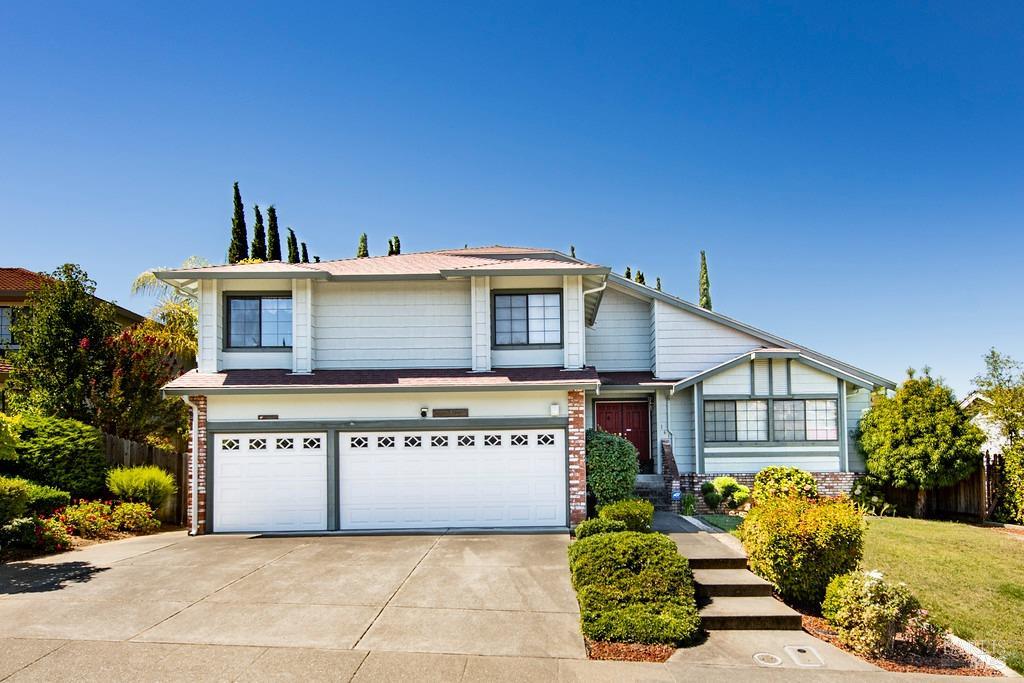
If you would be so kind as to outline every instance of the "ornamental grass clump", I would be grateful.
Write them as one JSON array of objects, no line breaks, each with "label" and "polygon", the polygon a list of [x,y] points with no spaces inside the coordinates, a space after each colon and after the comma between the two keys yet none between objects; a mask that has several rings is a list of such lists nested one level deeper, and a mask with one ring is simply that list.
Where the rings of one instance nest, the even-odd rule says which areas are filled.
[{"label": "ornamental grass clump", "polygon": [[788,602],[816,608],[825,596],[826,588],[834,577],[855,570],[863,554],[864,518],[849,499],[810,500],[797,497],[769,499],[754,506],[742,525],[742,540],[752,570],[773,584],[780,595]]},{"label": "ornamental grass clump", "polygon": [[107,475],[107,487],[114,496],[123,501],[145,503],[154,510],[159,509],[171,495],[177,492],[177,486],[172,475],[159,467],[151,465],[146,466],[124,467],[110,470]]}]

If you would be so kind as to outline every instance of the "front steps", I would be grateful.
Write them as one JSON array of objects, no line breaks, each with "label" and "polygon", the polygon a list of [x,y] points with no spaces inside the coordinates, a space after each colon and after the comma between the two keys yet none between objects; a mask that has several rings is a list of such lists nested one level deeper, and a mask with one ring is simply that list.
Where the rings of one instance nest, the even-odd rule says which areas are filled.
[{"label": "front steps", "polygon": [[746,569],[746,556],[730,536],[726,541],[724,534],[703,532],[678,515],[665,512],[655,512],[654,529],[668,535],[676,544],[680,553],[687,558],[693,571],[698,597],[705,604],[700,610],[703,627],[707,630],[801,630],[801,615],[772,596],[772,585]]}]

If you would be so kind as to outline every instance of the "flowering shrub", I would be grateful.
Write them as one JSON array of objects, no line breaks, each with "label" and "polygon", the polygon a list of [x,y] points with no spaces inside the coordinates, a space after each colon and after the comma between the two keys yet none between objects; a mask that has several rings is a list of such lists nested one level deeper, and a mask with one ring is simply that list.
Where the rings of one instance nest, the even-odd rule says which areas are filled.
[{"label": "flowering shrub", "polygon": [[120,503],[112,512],[111,521],[119,530],[137,532],[151,532],[160,527],[160,521],[155,519],[153,509],[146,503],[128,503]]},{"label": "flowering shrub", "polygon": [[871,476],[855,480],[849,496],[864,512],[878,516],[883,516],[889,514],[895,514],[895,508],[884,500],[881,484]]},{"label": "flowering shrub", "polygon": [[15,546],[34,549],[44,552],[57,552],[66,550],[71,547],[71,537],[66,526],[57,518],[42,518],[33,516],[20,518],[14,520],[0,528],[0,547]]},{"label": "flowering shrub", "polygon": [[60,518],[75,534],[85,538],[101,538],[109,535],[116,530],[116,525],[112,520],[112,510],[109,504],[96,501],[89,502],[84,501],[75,505],[67,506]]},{"label": "flowering shrub", "polygon": [[920,606],[905,584],[887,582],[880,572],[862,572],[858,571],[838,576],[830,582],[822,608],[822,613],[828,623],[837,629],[839,640],[856,652],[866,655],[879,656],[891,651],[896,638],[908,625],[912,616],[919,612]]},{"label": "flowering shrub", "polygon": [[817,482],[810,473],[795,467],[772,466],[763,469],[757,473],[754,480],[753,497],[756,503],[772,498],[783,498],[790,497],[817,498]]}]

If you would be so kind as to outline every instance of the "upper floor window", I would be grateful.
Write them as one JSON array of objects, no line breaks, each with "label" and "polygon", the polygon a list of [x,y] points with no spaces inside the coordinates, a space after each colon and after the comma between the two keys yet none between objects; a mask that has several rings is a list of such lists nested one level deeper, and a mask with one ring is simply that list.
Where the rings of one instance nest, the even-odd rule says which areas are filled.
[{"label": "upper floor window", "polygon": [[12,332],[11,327],[15,314],[15,309],[12,307],[0,307],[0,345],[9,346],[15,344]]},{"label": "upper floor window", "polygon": [[498,293],[494,295],[494,346],[540,345],[557,346],[562,345],[562,292],[539,292],[537,293]]},{"label": "upper floor window", "polygon": [[256,348],[290,348],[292,344],[292,301],[290,296],[248,295],[227,297],[227,347],[239,349]]}]

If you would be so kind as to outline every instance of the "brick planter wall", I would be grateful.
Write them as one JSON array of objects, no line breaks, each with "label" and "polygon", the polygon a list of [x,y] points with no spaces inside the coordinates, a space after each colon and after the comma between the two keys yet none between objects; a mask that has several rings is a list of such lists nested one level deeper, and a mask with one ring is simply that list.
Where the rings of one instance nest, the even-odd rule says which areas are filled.
[{"label": "brick planter wall", "polygon": [[198,479],[197,486],[192,480],[193,473],[192,466],[191,453],[192,443],[189,444],[189,455],[186,480],[188,488],[186,499],[187,505],[186,523],[191,531],[193,509],[192,500],[193,495],[198,495],[198,523],[197,534],[204,534],[206,524],[206,463],[207,441],[207,396],[189,396],[190,401],[198,407]]},{"label": "brick planter wall", "polygon": [[586,471],[585,450],[585,413],[584,392],[580,390],[570,390],[568,394],[568,442],[569,492],[569,524],[574,527],[586,519],[587,509]]},{"label": "brick planter wall", "polygon": [[[711,481],[719,476],[732,476],[741,484],[745,485],[752,489],[755,473],[709,474],[702,475],[690,473],[680,475],[681,485],[684,495],[688,492],[692,493],[697,497],[696,513],[708,513],[712,511],[704,503],[701,493],[701,487],[705,481]],[[855,481],[865,475],[861,473],[847,472],[810,472],[817,482],[819,495],[831,497],[849,493]]]}]

